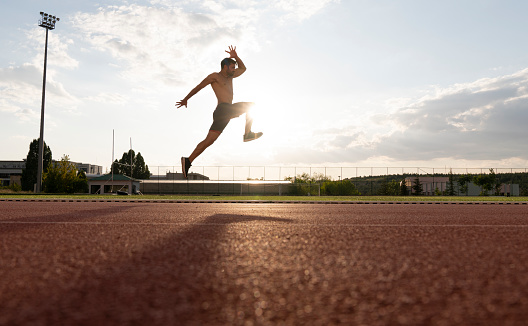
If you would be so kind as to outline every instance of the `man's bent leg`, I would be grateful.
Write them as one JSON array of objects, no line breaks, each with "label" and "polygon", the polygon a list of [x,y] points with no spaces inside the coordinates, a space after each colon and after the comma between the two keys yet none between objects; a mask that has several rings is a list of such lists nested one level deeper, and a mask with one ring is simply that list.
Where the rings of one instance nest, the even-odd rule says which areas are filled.
[{"label": "man's bent leg", "polygon": [[251,115],[251,109],[254,105],[254,103],[252,102],[238,102],[231,105],[232,110],[232,114],[230,118],[234,118],[239,116],[245,113],[246,115],[245,134],[247,134],[251,131],[251,127],[253,122],[253,119]]},{"label": "man's bent leg", "polygon": [[197,145],[195,149],[189,157],[189,161],[192,163],[204,150],[214,143],[221,133],[222,132],[211,130],[210,129],[205,139]]},{"label": "man's bent leg", "polygon": [[253,119],[249,110],[247,113],[246,111],[246,119],[245,130],[245,134],[247,134],[251,132],[251,128],[253,123]]},{"label": "man's bent leg", "polygon": [[254,103],[252,102],[239,102],[232,105],[236,108],[236,112],[239,114],[245,113],[246,115],[246,120],[244,137],[243,138],[244,142],[246,142],[254,140],[260,138],[263,134],[264,133],[260,132],[255,133],[251,131],[253,122],[253,118],[251,114],[251,109],[254,105]]},{"label": "man's bent leg", "polygon": [[251,109],[253,108],[254,104],[253,102],[243,102],[239,104],[241,104],[244,106],[246,117],[245,115],[246,120],[245,127],[245,134],[248,134],[250,131],[251,133],[251,129],[253,122],[253,118],[251,114]]}]

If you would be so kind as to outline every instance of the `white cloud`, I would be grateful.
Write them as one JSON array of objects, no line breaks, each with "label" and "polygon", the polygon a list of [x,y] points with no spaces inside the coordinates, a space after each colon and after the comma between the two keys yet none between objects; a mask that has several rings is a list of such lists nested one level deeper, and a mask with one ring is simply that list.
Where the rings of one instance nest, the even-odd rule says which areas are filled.
[{"label": "white cloud", "polygon": [[[79,66],[79,62],[68,54],[69,47],[74,45],[73,39],[64,37],[61,34],[50,31],[48,34],[48,68],[51,75],[54,73],[54,68],[74,69]],[[25,43],[27,47],[35,51],[35,54],[31,64],[42,69],[44,61],[45,33],[43,28],[33,28],[33,29],[26,31],[26,38]]]},{"label": "white cloud", "polygon": [[[0,93],[1,103],[0,112],[17,118],[17,122],[38,124],[40,120],[40,114],[42,94],[45,35],[44,29],[37,27],[24,31],[24,38],[17,45],[18,49],[25,55],[23,59],[29,61],[24,63],[12,63],[7,67],[0,68]],[[46,104],[61,108],[64,111],[70,111],[78,100],[68,92],[62,83],[56,81],[58,69],[72,70],[77,68],[79,63],[69,55],[69,47],[73,44],[73,40],[49,31],[46,91]]]},{"label": "white cloud", "polygon": [[39,101],[40,97],[39,92],[39,88],[37,81],[43,82],[41,73],[39,78],[37,68],[28,64],[20,67],[10,67],[0,69],[0,112],[7,115],[14,115],[21,121],[25,122],[35,120],[38,116]]},{"label": "white cloud", "polygon": [[[312,136],[313,142],[317,145],[293,150],[293,146],[279,150],[278,156],[290,163],[312,162],[318,164],[329,162],[365,162],[381,157],[386,161],[436,162],[440,161],[465,160],[469,162],[505,162],[528,161],[528,153],[526,147],[528,112],[528,68],[514,74],[496,78],[481,79],[471,83],[459,84],[443,89],[438,89],[408,105],[383,115],[378,114],[372,117],[378,121],[367,128],[354,126],[338,129],[316,130]],[[392,125],[392,132],[382,132],[373,128],[379,125]]]},{"label": "white cloud", "polygon": [[245,32],[236,33],[226,26],[219,25],[218,18],[210,15],[186,12],[179,8],[162,8],[132,5],[126,6],[100,8],[97,13],[77,13],[73,19],[74,23],[81,32],[85,41],[89,42],[95,49],[109,53],[124,68],[123,77],[127,80],[152,83],[159,83],[169,86],[179,85],[188,79],[188,75],[200,69],[203,75],[202,65],[210,63],[210,51],[225,47],[226,39],[230,37],[239,37]]},{"label": "white cloud", "polygon": [[187,86],[188,81],[203,77],[204,73],[210,72],[212,66],[217,67],[227,45],[237,45],[239,49],[258,51],[260,47],[259,22],[263,14],[272,10],[278,10],[288,17],[292,15],[298,20],[303,20],[315,14],[333,0],[317,1],[300,1],[296,0],[264,2],[254,1],[188,1],[183,3],[158,0],[152,0],[150,7],[135,4],[129,5],[101,7],[96,13],[78,13],[72,18],[73,26],[78,29],[82,38],[97,50],[109,53],[123,68],[122,77],[128,80],[140,80],[172,87],[184,84]]},{"label": "white cloud", "polygon": [[[42,69],[31,64],[23,64],[25,65],[13,67],[0,68],[0,112],[10,115],[16,116],[20,121],[38,123],[40,115],[42,92]],[[48,77],[46,85],[46,102],[51,105],[59,107],[65,110],[71,110],[72,106],[77,103],[77,99],[66,91],[63,84],[59,83]]]},{"label": "white cloud", "polygon": [[95,102],[100,103],[109,103],[117,105],[124,105],[130,99],[126,96],[121,95],[123,94],[113,93],[103,92],[95,96],[91,96],[83,98],[83,101]]},{"label": "white cloud", "polygon": [[440,92],[434,97],[424,99],[407,108],[401,108],[386,118],[405,128],[384,138],[377,147],[377,153],[389,154],[395,159],[432,159],[440,157],[449,157],[479,160],[492,159],[497,160],[514,157],[527,158],[524,139],[526,135],[525,121],[528,117],[528,100],[525,95],[528,82],[528,68],[515,74],[498,78],[479,80],[473,83],[462,84]]},{"label": "white cloud", "polygon": [[277,8],[287,13],[285,19],[293,19],[299,21],[305,20],[309,18],[314,15],[327,5],[333,2],[340,2],[335,0],[275,0],[270,2],[270,6]]}]

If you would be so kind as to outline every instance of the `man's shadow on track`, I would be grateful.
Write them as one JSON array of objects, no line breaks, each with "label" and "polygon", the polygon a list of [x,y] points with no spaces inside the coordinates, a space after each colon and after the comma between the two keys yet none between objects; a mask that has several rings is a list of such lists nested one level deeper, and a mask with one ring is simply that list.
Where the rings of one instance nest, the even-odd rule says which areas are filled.
[{"label": "man's shadow on track", "polygon": [[139,246],[132,250],[128,258],[121,262],[96,260],[82,271],[75,280],[69,280],[66,286],[64,280],[48,278],[47,291],[39,291],[41,295],[32,295],[26,298],[23,309],[7,312],[0,310],[13,318],[7,318],[8,322],[18,324],[36,320],[44,320],[48,325],[57,323],[82,325],[105,324],[173,324],[223,324],[235,322],[237,310],[233,305],[245,288],[233,280],[233,275],[228,276],[223,273],[227,264],[236,264],[238,260],[251,257],[237,251],[242,249],[230,240],[232,236],[243,238],[243,242],[252,241],[247,234],[241,235],[239,230],[230,230],[230,226],[242,223],[255,228],[254,222],[262,222],[256,225],[265,227],[280,223],[291,223],[291,219],[248,215],[216,214],[186,226],[166,224],[150,226],[152,233],[157,228],[168,234],[147,245]]}]

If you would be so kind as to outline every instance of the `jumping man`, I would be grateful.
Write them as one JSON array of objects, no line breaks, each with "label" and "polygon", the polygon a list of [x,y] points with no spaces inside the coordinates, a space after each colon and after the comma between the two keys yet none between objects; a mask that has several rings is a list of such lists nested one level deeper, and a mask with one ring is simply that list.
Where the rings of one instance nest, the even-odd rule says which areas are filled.
[{"label": "jumping man", "polygon": [[[176,103],[177,108],[187,107],[187,101],[205,87],[210,84],[218,100],[218,104],[213,114],[213,122],[205,139],[198,144],[190,156],[181,158],[183,176],[186,178],[192,162],[207,148],[214,143],[231,119],[246,113],[246,118],[245,133],[243,137],[244,142],[255,140],[262,136],[261,132],[255,133],[251,131],[253,120],[249,114],[249,110],[254,103],[246,102],[232,103],[233,99],[233,87],[232,83],[233,79],[240,76],[246,71],[246,67],[236,52],[236,47],[230,46],[226,51],[231,57],[221,60],[221,71],[210,74],[199,84],[182,100]],[[235,67],[238,63],[238,68]]]}]

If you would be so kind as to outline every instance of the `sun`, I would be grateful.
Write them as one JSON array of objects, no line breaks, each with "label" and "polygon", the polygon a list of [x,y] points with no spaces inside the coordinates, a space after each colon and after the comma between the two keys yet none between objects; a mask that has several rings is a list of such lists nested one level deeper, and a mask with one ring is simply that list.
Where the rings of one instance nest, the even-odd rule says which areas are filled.
[{"label": "sun", "polygon": [[263,132],[262,142],[267,144],[267,146],[290,146],[299,145],[299,141],[304,141],[295,136],[297,129],[302,128],[304,115],[302,111],[303,106],[298,103],[299,100],[298,95],[293,95],[291,90],[285,85],[283,81],[277,81],[275,77],[271,78],[262,77],[248,81],[248,83],[241,83],[239,93],[244,95],[239,101],[250,101],[256,104],[252,108],[250,113],[253,118],[253,125],[252,130],[256,132]]},{"label": "sun", "polygon": [[276,138],[280,138],[280,135],[287,131],[290,114],[287,110],[288,104],[283,101],[282,102],[268,99],[261,100],[257,99],[254,106],[251,110],[251,115],[254,121],[252,129],[256,131],[262,131],[267,137],[275,139]]}]

